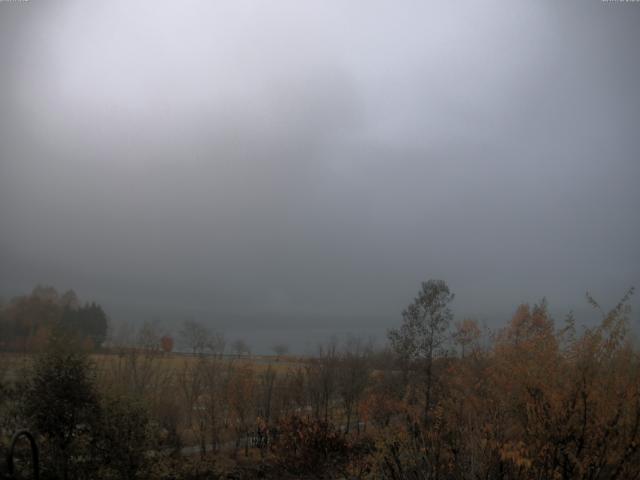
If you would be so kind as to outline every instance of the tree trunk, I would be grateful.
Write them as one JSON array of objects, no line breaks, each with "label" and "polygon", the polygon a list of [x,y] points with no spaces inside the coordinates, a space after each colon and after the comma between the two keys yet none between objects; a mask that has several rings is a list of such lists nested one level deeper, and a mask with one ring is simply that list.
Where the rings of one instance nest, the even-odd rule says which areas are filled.
[{"label": "tree trunk", "polygon": [[425,428],[428,424],[428,422],[431,405],[432,376],[432,360],[430,357],[427,361],[425,385],[425,402],[424,417],[423,421]]}]

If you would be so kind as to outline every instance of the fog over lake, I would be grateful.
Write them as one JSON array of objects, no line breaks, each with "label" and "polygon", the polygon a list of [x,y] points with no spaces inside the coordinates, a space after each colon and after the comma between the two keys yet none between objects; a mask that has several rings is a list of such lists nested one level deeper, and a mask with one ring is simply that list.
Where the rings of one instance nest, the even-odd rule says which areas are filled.
[{"label": "fog over lake", "polygon": [[587,322],[592,316],[583,296],[588,289],[604,306],[612,306],[630,285],[640,286],[640,60],[640,5],[594,1],[479,2],[283,1],[33,1],[0,3],[0,298],[5,301],[40,284],[75,290],[82,299],[99,301],[115,324],[156,319],[169,326],[194,318],[233,339],[242,337],[258,352],[267,352],[276,340],[289,343],[295,352],[310,351],[319,340],[349,332],[382,340],[425,279],[442,277],[457,295],[452,306],[458,319],[471,315],[490,325],[503,325],[520,302],[535,302],[546,296],[556,319],[571,310]]}]

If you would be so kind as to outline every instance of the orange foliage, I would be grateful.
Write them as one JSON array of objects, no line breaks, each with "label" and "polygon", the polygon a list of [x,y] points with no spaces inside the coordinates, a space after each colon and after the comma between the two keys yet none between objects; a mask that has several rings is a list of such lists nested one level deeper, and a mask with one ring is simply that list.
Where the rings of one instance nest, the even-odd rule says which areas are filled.
[{"label": "orange foliage", "polygon": [[164,335],[160,340],[160,345],[162,349],[165,353],[170,353],[173,349],[174,345],[174,341],[172,337],[167,335]]}]

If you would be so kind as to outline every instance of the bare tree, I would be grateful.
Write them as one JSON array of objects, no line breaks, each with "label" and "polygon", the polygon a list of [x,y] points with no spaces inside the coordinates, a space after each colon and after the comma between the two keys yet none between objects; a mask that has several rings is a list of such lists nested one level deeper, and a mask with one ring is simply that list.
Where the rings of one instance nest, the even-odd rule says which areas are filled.
[{"label": "bare tree", "polygon": [[423,282],[418,295],[410,305],[402,312],[403,322],[400,328],[390,330],[388,336],[392,346],[399,356],[412,364],[420,367],[425,404],[424,409],[424,424],[428,423],[428,418],[432,403],[433,377],[433,369],[434,359],[442,350],[447,337],[447,331],[453,316],[449,306],[455,297],[444,280],[430,280],[427,282]]},{"label": "bare tree", "polygon": [[247,343],[242,339],[238,339],[233,342],[232,347],[232,351],[239,357],[240,357],[246,354],[246,355],[250,355],[251,354],[251,350]]},{"label": "bare tree", "polygon": [[214,450],[217,450],[220,443],[220,432],[222,428],[224,418],[228,409],[228,404],[226,392],[226,383],[228,380],[228,364],[221,357],[201,357],[202,369],[202,377],[203,387],[202,406],[207,420],[209,433]]},{"label": "bare tree", "polygon": [[277,394],[276,399],[278,412],[283,415],[294,413],[299,413],[307,405],[307,401],[305,388],[306,372],[303,367],[298,367],[294,369],[287,369],[285,373],[280,376],[277,385]]},{"label": "bare tree", "polygon": [[117,351],[125,347],[130,346],[134,343],[134,329],[130,323],[130,322],[125,321],[118,323],[112,323],[109,325],[109,329],[107,333],[107,345],[111,346]]},{"label": "bare tree", "polygon": [[337,342],[333,339],[325,345],[318,346],[318,353],[317,357],[312,359],[306,366],[307,391],[309,396],[309,400],[314,410],[314,414],[318,419],[322,418],[328,423],[331,404],[335,395],[337,386],[338,367]]},{"label": "bare tree", "polygon": [[180,332],[180,336],[185,346],[194,354],[202,354],[210,344],[211,340],[211,332],[206,326],[196,320],[186,319],[183,323]]},{"label": "bare tree", "polygon": [[279,358],[289,353],[289,346],[283,343],[278,343],[273,346],[272,349],[278,358]]},{"label": "bare tree", "polygon": [[102,381],[110,383],[115,389],[138,398],[144,398],[154,405],[160,393],[164,388],[172,374],[171,369],[164,368],[161,363],[160,346],[160,332],[157,322],[145,322],[140,328],[134,339],[130,339],[133,335],[131,331],[120,339],[122,346],[117,349],[117,356],[109,359],[108,368],[103,369],[98,373],[103,377]]},{"label": "bare tree", "polygon": [[249,442],[249,429],[255,419],[255,373],[252,367],[245,364],[236,366],[231,373],[227,387],[229,403],[231,414],[231,419],[234,426],[236,437],[234,455],[235,455],[244,439],[244,444],[245,456],[248,456]]},{"label": "bare tree", "polygon": [[358,406],[370,379],[371,372],[370,357],[372,348],[371,343],[365,343],[360,339],[353,337],[348,339],[344,349],[340,356],[338,374],[338,391],[342,400],[346,419],[345,432],[349,433],[354,412],[356,415],[356,422],[359,431],[359,420],[357,416]]},{"label": "bare tree", "polygon": [[216,356],[220,356],[223,354],[226,347],[226,341],[223,334],[219,333],[214,333],[209,336],[207,345],[207,349],[212,355]]},{"label": "bare tree", "polygon": [[138,331],[136,342],[136,345],[140,348],[150,351],[159,351],[161,343],[160,342],[161,335],[159,323],[158,321],[145,321]]},{"label": "bare tree", "polygon": [[269,426],[271,419],[274,391],[277,375],[275,371],[270,364],[266,369],[258,375],[258,415],[262,417],[266,424]]},{"label": "bare tree", "polygon": [[191,362],[186,358],[181,368],[178,370],[176,378],[186,412],[186,425],[191,431],[195,433],[199,441],[201,454],[205,454],[205,431],[206,425],[204,413],[199,410],[200,405],[199,400],[204,390],[204,370],[199,362]]}]

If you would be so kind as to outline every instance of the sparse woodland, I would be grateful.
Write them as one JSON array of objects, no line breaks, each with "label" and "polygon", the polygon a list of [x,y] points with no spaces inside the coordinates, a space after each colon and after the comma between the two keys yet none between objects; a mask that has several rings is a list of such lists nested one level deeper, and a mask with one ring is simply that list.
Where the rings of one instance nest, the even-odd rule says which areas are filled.
[{"label": "sparse woodland", "polygon": [[[75,329],[65,328],[65,309],[81,309],[52,295],[49,302],[59,307],[47,310],[42,302],[23,297],[2,307],[2,332],[15,332],[0,359],[0,448],[6,449],[12,431],[25,426],[35,433],[41,448],[41,479],[355,478],[362,479],[629,479],[640,478],[640,356],[630,328],[630,290],[612,310],[605,310],[589,294],[586,299],[602,316],[599,324],[586,328],[570,315],[564,320],[551,319],[545,302],[518,306],[508,324],[491,331],[470,319],[455,321],[452,308],[454,296],[444,281],[424,282],[416,297],[389,332],[388,347],[381,350],[360,339],[324,343],[313,358],[294,358],[279,344],[274,357],[251,357],[243,341],[232,346],[232,355],[225,355],[224,339],[196,321],[186,322],[180,336],[190,351],[189,355],[172,354],[173,340],[147,323],[128,341],[99,350]],[[30,465],[20,448],[17,463],[27,477]],[[17,331],[33,335],[17,342]]]}]

